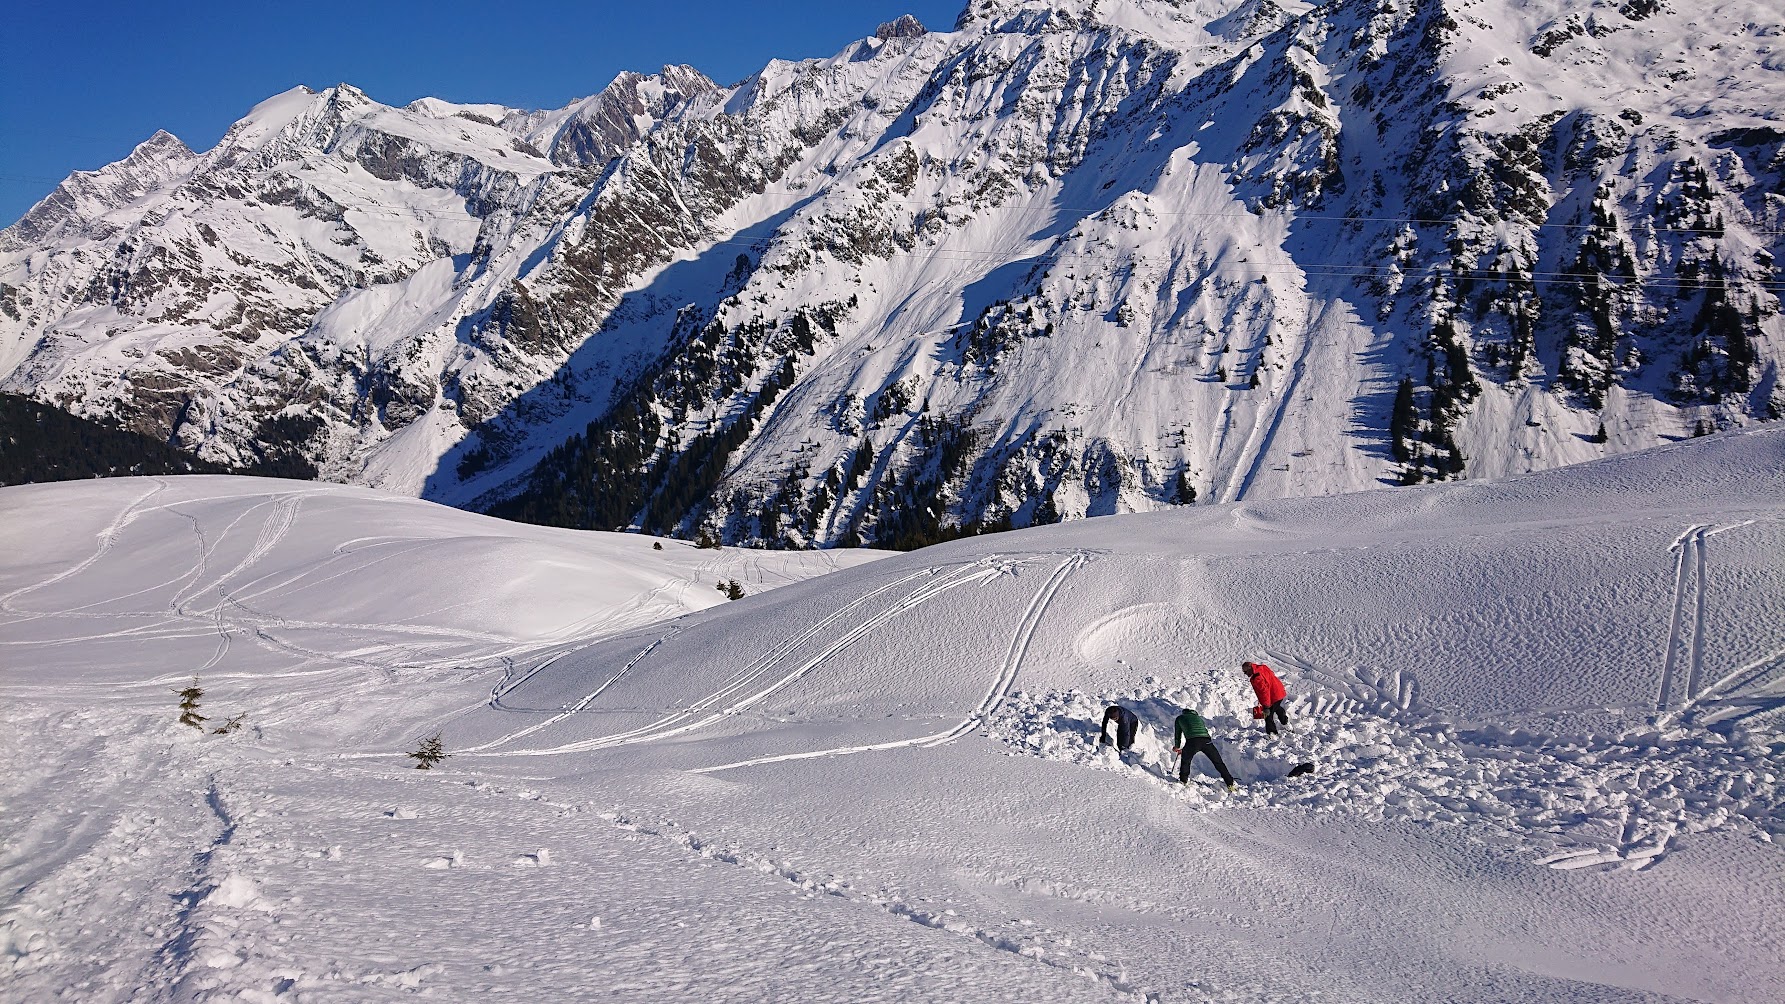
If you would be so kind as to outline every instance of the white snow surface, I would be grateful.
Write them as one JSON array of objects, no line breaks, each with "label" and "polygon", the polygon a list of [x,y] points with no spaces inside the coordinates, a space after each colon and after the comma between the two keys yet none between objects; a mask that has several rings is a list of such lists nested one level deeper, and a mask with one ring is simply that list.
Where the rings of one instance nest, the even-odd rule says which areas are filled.
[{"label": "white snow surface", "polygon": [[[1512,480],[1114,516],[961,541],[904,555],[692,549],[683,542],[523,527],[361,489],[240,478],[131,479],[0,490],[0,728],[0,999],[109,1001],[662,1000],[763,1001],[1756,1001],[1785,999],[1785,865],[1778,763],[1785,737],[1785,429],[1717,436]],[[1242,785],[1228,795],[1202,766],[1186,787],[1160,769],[1181,706],[1200,708]],[[1290,690],[1290,731],[1269,738],[1253,723],[1240,658],[1273,664]],[[1126,761],[1095,744],[1100,711],[1119,699],[1146,722]],[[206,735],[177,724],[174,692],[198,674],[208,726],[245,713],[238,732]],[[402,755],[438,729],[451,757],[424,774]],[[751,595],[726,604],[710,583],[737,577]]]}]

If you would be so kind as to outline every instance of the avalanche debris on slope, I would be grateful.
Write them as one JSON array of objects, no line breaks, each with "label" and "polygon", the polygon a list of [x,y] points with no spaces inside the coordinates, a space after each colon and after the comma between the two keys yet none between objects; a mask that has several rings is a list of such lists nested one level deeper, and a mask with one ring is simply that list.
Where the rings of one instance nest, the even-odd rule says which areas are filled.
[{"label": "avalanche debris on slope", "polygon": [[[1233,796],[1196,785],[1183,796],[1203,810],[1244,806],[1344,814],[1374,821],[1389,820],[1462,827],[1471,839],[1515,849],[1560,870],[1602,865],[1641,870],[1658,862],[1676,837],[1727,830],[1768,841],[1785,836],[1785,801],[1779,785],[1777,732],[1742,729],[1733,738],[1701,725],[1656,723],[1639,708],[1611,708],[1589,723],[1526,718],[1514,726],[1460,723],[1432,709],[1401,705],[1411,675],[1369,685],[1299,667],[1284,674],[1292,692],[1289,728],[1281,737],[1269,736],[1253,721],[1229,672],[1194,682],[1091,696],[1082,691],[1018,693],[991,723],[992,734],[1023,752],[1114,772],[1175,791],[1178,764],[1168,749],[1173,717],[1184,706],[1201,709],[1242,788]],[[1139,712],[1144,729],[1128,757],[1097,743],[1102,710],[1115,702]],[[1295,765],[1314,762],[1313,775],[1287,777]],[[1195,772],[1208,784],[1213,770],[1199,759]]]}]

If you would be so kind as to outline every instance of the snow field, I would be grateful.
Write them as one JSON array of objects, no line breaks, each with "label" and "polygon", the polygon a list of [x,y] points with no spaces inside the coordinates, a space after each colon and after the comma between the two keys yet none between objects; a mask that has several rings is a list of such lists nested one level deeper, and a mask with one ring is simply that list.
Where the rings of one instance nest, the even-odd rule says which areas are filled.
[{"label": "snow field", "polygon": [[[1767,1000],[1784,991],[1778,774],[1785,679],[1784,432],[1762,430],[1520,479],[1320,499],[1202,507],[971,539],[794,582],[857,555],[651,550],[649,540],[518,527],[356,489],[206,478],[87,483],[1,491],[0,648],[7,743],[0,745],[0,957],[6,998],[120,1001],[479,999],[500,993],[555,1000],[1619,1001]],[[1187,702],[1207,713],[1242,789],[1167,785],[1158,772],[1170,717]],[[1269,661],[1290,685],[1292,731],[1269,739],[1251,722],[1240,658]],[[175,724],[172,693],[202,667],[207,715],[250,714],[242,733],[207,737]],[[1132,766],[1091,746],[1107,700],[1130,701],[1148,722]],[[438,727],[453,757],[424,774],[401,753]],[[707,581],[720,576],[777,586],[725,604]],[[1319,764],[1314,778],[1284,778],[1303,759]]]},{"label": "snow field", "polygon": [[[516,525],[379,492],[309,483],[199,477],[98,481],[91,486],[30,486],[6,492],[4,536],[14,558],[0,587],[5,647],[22,657],[6,683],[16,686],[47,680],[130,703],[201,674],[213,701],[277,696],[339,701],[327,717],[335,735],[391,721],[377,696],[393,682],[451,682],[468,699],[551,658],[611,633],[724,603],[714,584],[736,578],[749,594],[878,555],[866,551],[836,555],[697,550],[685,543],[631,535],[582,533]],[[249,725],[291,724],[315,717],[313,707],[255,714]]]},{"label": "snow field", "polygon": [[[961,979],[1039,999],[1128,1000],[1083,974],[1028,964],[1014,950],[981,952],[976,930],[934,939],[943,924],[876,894],[780,872],[773,860],[725,851],[686,833],[632,821],[619,812],[556,800],[534,787],[441,773],[377,772],[242,756],[237,748],[187,744],[186,756],[162,761],[184,776],[137,779],[166,789],[197,782],[192,818],[131,819],[70,866],[56,870],[6,911],[7,1000],[357,1002],[513,994],[519,999],[655,1000],[701,998],[738,1002],[776,999],[951,1000]],[[140,737],[144,749],[183,739],[165,728]],[[105,759],[82,766],[109,770]]]}]

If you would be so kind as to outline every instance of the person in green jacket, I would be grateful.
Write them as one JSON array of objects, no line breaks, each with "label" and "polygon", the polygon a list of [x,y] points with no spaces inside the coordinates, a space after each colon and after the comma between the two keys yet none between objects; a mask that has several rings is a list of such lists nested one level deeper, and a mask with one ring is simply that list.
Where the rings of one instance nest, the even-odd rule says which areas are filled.
[{"label": "person in green jacket", "polygon": [[1206,723],[1195,709],[1185,708],[1175,720],[1173,753],[1181,753],[1179,768],[1179,782],[1187,785],[1194,755],[1199,752],[1204,753],[1223,779],[1229,792],[1235,789],[1235,782],[1212,739]]}]

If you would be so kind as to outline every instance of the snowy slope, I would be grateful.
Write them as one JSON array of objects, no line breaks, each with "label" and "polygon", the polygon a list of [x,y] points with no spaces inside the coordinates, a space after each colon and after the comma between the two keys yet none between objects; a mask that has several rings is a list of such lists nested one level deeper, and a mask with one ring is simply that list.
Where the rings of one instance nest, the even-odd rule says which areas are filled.
[{"label": "snowy slope", "polygon": [[683,67],[619,78],[593,97],[549,113],[425,101],[391,110],[346,87],[274,97],[203,156],[160,136],[119,166],[75,178],[0,238],[0,365],[6,385],[239,463],[267,450],[306,457],[324,476],[579,528],[632,527],[777,544],[919,542],[965,531],[1205,501],[1304,496],[1551,468],[1780,415],[1779,254],[1785,254],[1785,24],[1766,0],[1346,0],[1318,6],[1271,0],[997,0],[969,5],[951,32],[892,24],[827,59],[781,62],[723,89]]},{"label": "snowy slope", "polygon": [[[1614,1001],[1767,1000],[1784,990],[1778,756],[1785,748],[1785,431],[1714,437],[1518,479],[1132,515],[975,539],[877,561],[668,620],[601,618],[639,586],[592,586],[593,566],[649,584],[711,578],[747,566],[689,567],[707,554],[499,524],[356,491],[215,479],[97,483],[4,490],[10,548],[0,574],[7,745],[4,939],[9,991],[29,1000],[69,986],[89,1000],[374,1000],[515,993],[538,999]],[[1244,784],[1227,796],[1205,774],[1183,789],[1159,776],[1164,723],[1184,703],[1202,708]],[[1251,724],[1239,658],[1277,665],[1291,692],[1291,732],[1269,740]],[[248,711],[253,731],[207,738],[174,724],[170,693],[199,668],[212,714]],[[1147,719],[1136,756],[1126,764],[1094,748],[1095,715],[1117,698]],[[408,770],[399,752],[437,728],[455,755],[433,774]],[[723,551],[719,562],[786,561],[770,581],[790,580],[821,557]],[[1318,764],[1313,779],[1284,777],[1301,760]]]},{"label": "snowy slope", "polygon": [[[715,584],[734,579],[750,594],[879,557],[879,552],[773,552],[697,549],[685,542],[514,524],[367,489],[240,477],[189,476],[18,487],[4,494],[4,530],[9,578],[0,604],[15,627],[46,649],[13,668],[99,691],[131,685],[155,674],[205,675],[233,666],[246,648],[255,653],[227,675],[248,692],[314,689],[352,694],[394,683],[426,689],[435,678],[458,679],[727,602]],[[95,621],[118,625],[118,631],[92,631]],[[376,724],[389,709],[372,708],[367,715]],[[343,717],[334,728],[363,726]]]}]

